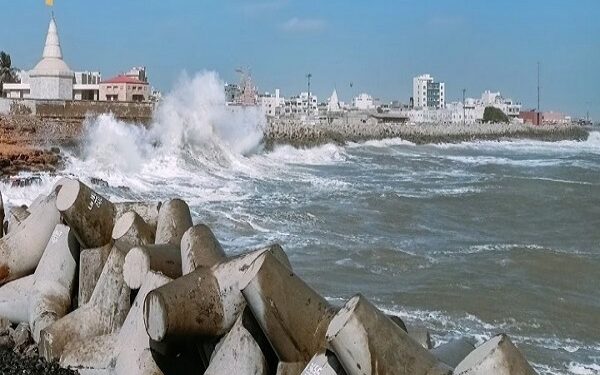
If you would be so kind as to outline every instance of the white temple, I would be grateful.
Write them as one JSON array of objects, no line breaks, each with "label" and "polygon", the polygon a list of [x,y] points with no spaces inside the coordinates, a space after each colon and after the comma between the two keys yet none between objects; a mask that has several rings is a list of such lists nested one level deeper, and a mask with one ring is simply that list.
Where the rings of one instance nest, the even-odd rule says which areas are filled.
[{"label": "white temple", "polygon": [[62,52],[56,24],[54,17],[52,17],[49,26],[44,49],[42,59],[29,73],[30,83],[30,97],[36,99],[54,99],[73,100],[73,89],[74,73],[63,60]]},{"label": "white temple", "polygon": [[341,111],[341,109],[336,89],[335,88],[329,100],[327,106],[327,111],[330,112],[337,112]]},{"label": "white temple", "polygon": [[56,22],[52,15],[49,25],[44,48],[42,58],[32,70],[19,72],[20,83],[3,84],[3,93],[7,98],[20,99],[26,98],[31,99],[56,100],[98,100],[101,77],[100,72],[73,72],[65,62],[63,57]]}]

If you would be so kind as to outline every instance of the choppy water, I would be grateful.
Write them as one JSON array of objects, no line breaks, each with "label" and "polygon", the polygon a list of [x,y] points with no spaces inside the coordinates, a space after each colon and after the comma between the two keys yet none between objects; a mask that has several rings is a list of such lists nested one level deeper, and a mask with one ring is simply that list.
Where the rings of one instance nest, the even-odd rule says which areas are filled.
[{"label": "choppy water", "polygon": [[[408,322],[423,323],[434,332],[437,343],[464,335],[481,341],[499,332],[507,332],[542,374],[600,374],[600,158],[600,133],[594,132],[586,142],[545,143],[532,141],[468,143],[456,145],[417,146],[397,139],[344,146],[329,145],[302,151],[285,145],[267,153],[252,146],[256,130],[248,116],[207,115],[194,106],[173,104],[163,111],[171,117],[156,122],[154,131],[146,132],[106,116],[90,123],[88,141],[82,150],[73,151],[65,171],[87,180],[99,176],[113,187],[98,189],[113,200],[185,198],[192,208],[195,221],[210,224],[230,254],[270,242],[281,242],[298,274],[331,301],[340,304],[359,291],[383,309],[400,315]],[[46,193],[56,178],[43,175],[43,185],[24,188],[0,187],[9,204],[26,203],[42,192]],[[169,134],[167,138],[152,138],[158,127]],[[208,77],[200,77],[198,83],[204,86]],[[193,104],[205,108],[205,100]],[[131,190],[113,188],[124,184]]]}]

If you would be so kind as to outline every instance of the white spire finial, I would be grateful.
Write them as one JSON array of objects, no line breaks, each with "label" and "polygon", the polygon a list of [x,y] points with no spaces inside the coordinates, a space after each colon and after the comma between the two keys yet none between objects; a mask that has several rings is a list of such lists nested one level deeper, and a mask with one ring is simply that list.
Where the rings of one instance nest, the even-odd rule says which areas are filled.
[{"label": "white spire finial", "polygon": [[56,23],[53,14],[49,26],[43,53],[43,58],[53,58],[62,59],[62,53],[58,33]]}]

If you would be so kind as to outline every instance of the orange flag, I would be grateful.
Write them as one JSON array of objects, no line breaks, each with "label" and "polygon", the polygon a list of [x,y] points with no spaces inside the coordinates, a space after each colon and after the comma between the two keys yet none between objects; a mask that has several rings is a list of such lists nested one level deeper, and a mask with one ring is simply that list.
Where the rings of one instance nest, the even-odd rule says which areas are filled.
[{"label": "orange flag", "polygon": [[53,6],[54,0],[45,0],[46,5],[49,6]]}]

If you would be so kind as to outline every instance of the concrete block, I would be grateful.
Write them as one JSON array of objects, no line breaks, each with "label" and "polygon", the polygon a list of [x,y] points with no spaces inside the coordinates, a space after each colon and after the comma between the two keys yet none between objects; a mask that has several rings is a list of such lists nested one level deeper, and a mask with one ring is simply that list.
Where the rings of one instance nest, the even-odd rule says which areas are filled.
[{"label": "concrete block", "polygon": [[429,329],[421,325],[412,324],[408,324],[406,327],[406,331],[411,338],[417,342],[426,349],[433,349],[434,345]]},{"label": "concrete block", "polygon": [[290,363],[303,363],[302,370],[313,356],[326,347],[325,335],[329,322],[335,313],[334,309],[316,292],[293,273],[287,266],[283,264],[272,253],[264,253],[250,266],[250,271],[255,275],[242,292],[252,312],[275,351],[280,361]]},{"label": "concrete block", "polygon": [[454,368],[471,352],[475,349],[474,345],[468,340],[464,338],[460,338],[438,346],[438,347],[431,349],[430,352],[439,360]]},{"label": "concrete block", "polygon": [[20,225],[30,214],[30,212],[27,207],[28,206],[22,206],[16,206],[11,208],[8,213],[7,222],[7,229],[5,234],[15,231]]},{"label": "concrete block", "polygon": [[486,374],[503,375],[534,375],[536,373],[519,350],[511,341],[507,335],[502,334],[493,337],[475,349],[462,361],[455,367],[454,375],[482,375]]},{"label": "concrete block", "polygon": [[350,375],[390,374],[407,375],[447,375],[452,373],[451,368],[437,360],[434,356],[412,339],[400,328],[365,298],[359,294],[348,301],[332,320],[327,329],[327,339],[332,350],[336,355],[346,372]]},{"label": "concrete block", "polygon": [[63,218],[71,228],[81,244],[83,248],[91,248],[104,246],[111,241],[111,236],[114,224],[115,209],[112,203],[80,181],[68,179],[64,183],[58,194],[56,201],[56,207],[62,214]]},{"label": "concrete block", "polygon": [[35,270],[50,239],[55,227],[60,221],[60,215],[56,208],[55,203],[57,198],[56,193],[51,193],[18,227],[18,228],[0,240],[0,285],[12,280],[31,274]]},{"label": "concrete block", "polygon": [[164,203],[160,208],[158,215],[155,242],[157,244],[170,244],[179,247],[181,243],[181,239],[184,233],[193,225],[190,211],[187,203],[180,199],[174,199]]},{"label": "concrete block", "polygon": [[78,308],[85,305],[91,297],[104,267],[106,261],[112,249],[112,244],[108,244],[102,247],[81,250],[80,254],[79,273]]},{"label": "concrete block", "polygon": [[226,257],[225,252],[209,227],[203,224],[198,224],[188,229],[184,234],[181,240],[181,254],[182,272],[184,275],[189,273],[200,267],[211,267],[218,263],[225,261]]},{"label": "concrete block", "polygon": [[130,307],[130,289],[124,284],[122,267],[124,262],[124,256],[119,249],[113,247],[98,281],[90,300],[87,304],[68,314],[42,330],[39,345],[41,355],[48,360],[59,360],[67,343],[75,341],[81,341],[94,337],[117,332],[123,324]]},{"label": "concrete block", "polygon": [[34,278],[33,274],[25,277],[12,281],[0,287],[0,316],[9,320],[14,323],[27,322],[29,318],[29,296],[33,286]]},{"label": "concrete block", "polygon": [[162,244],[160,245],[153,245],[139,246],[132,248],[126,256],[123,268],[123,273],[125,281],[131,289],[139,289],[144,281],[148,273],[152,271],[160,273],[170,278],[174,279],[182,276],[181,270],[182,268],[179,248],[171,244]]},{"label": "concrete block", "polygon": [[112,232],[112,237],[114,245],[126,254],[130,249],[136,246],[153,244],[155,239],[154,236],[154,231],[138,214],[133,211],[128,211],[119,217],[115,223]]},{"label": "concrete block", "polygon": [[151,227],[153,232],[156,232],[159,209],[160,209],[162,203],[154,201],[155,202],[119,202],[113,203],[115,210],[115,220],[122,216],[125,212],[131,211],[135,212]]},{"label": "concrete block", "polygon": [[35,342],[39,342],[40,331],[65,315],[70,311],[74,286],[79,248],[79,244],[68,226],[57,224],[34,274],[34,281],[29,301],[29,322],[32,335]]},{"label": "concrete block", "polygon": [[268,375],[268,365],[265,357],[259,345],[243,323],[243,315],[240,315],[231,329],[221,340],[217,346],[207,369],[204,373],[206,375],[228,375],[232,374],[247,375]]},{"label": "concrete block", "polygon": [[166,339],[196,336],[218,337],[228,332],[239,316],[246,304],[241,292],[241,288],[248,283],[253,276],[253,269],[252,265],[257,258],[266,253],[278,253],[280,247],[273,246],[257,250],[231,259],[210,268],[200,268],[169,283],[149,293],[145,302],[145,321],[148,334],[154,340],[159,342]]},{"label": "concrete block", "polygon": [[333,352],[327,351],[323,351],[316,354],[315,355],[306,366],[301,373],[301,375],[346,375],[346,373],[342,366]]}]

